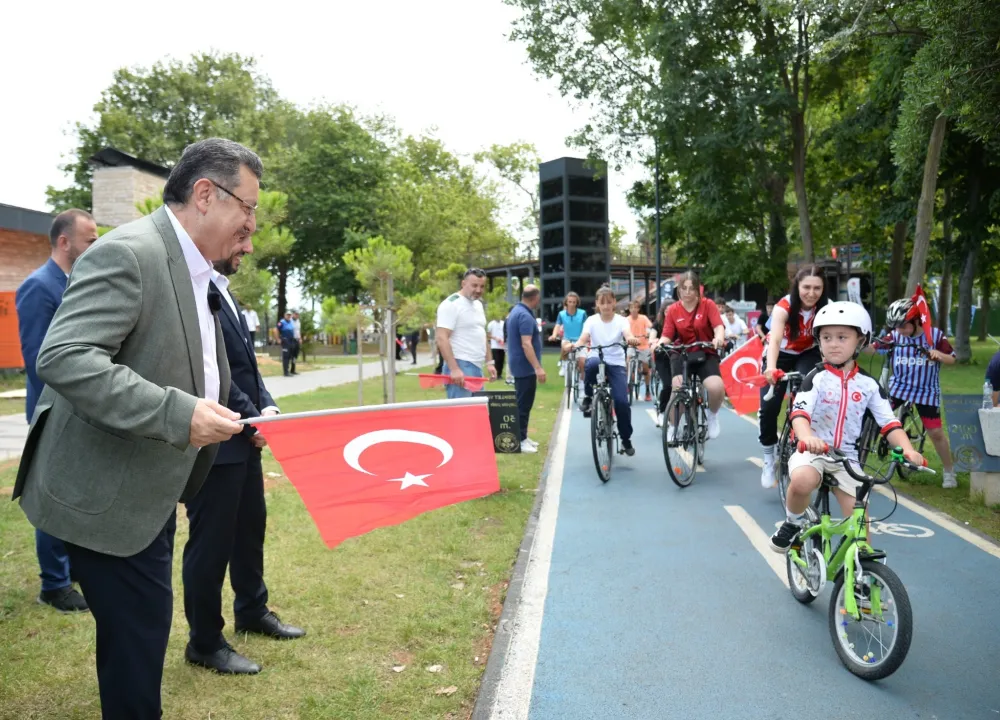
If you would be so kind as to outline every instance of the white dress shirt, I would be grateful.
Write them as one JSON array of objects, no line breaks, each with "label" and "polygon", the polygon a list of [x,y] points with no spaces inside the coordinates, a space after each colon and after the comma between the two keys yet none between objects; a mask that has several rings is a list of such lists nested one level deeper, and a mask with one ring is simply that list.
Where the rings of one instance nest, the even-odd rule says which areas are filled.
[{"label": "white dress shirt", "polygon": [[[237,322],[239,321],[239,311],[233,298],[229,290],[229,278],[213,269],[213,281],[232,310]],[[271,405],[261,409],[262,413],[267,410],[273,410],[276,412],[280,412],[276,406]],[[244,336],[243,340],[245,345],[248,345],[248,340]],[[254,352],[253,347],[249,351]]]},{"label": "white dress shirt", "polygon": [[205,399],[218,402],[220,395],[220,372],[218,367],[215,322],[208,303],[208,291],[214,270],[211,264],[202,254],[170,209],[165,204],[164,208],[180,243],[191,278],[198,318],[203,355]]}]

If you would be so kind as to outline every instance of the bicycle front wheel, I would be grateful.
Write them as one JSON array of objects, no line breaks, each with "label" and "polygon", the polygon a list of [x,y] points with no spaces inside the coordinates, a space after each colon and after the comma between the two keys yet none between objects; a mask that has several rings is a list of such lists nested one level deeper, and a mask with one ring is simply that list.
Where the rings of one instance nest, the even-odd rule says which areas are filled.
[{"label": "bicycle front wheel", "polygon": [[[853,588],[846,588],[844,582],[845,573],[841,572],[834,586],[829,611],[829,628],[837,654],[849,671],[864,680],[878,680],[889,676],[901,666],[908,652],[912,637],[912,611],[906,590],[898,576],[883,563],[864,559],[859,584]],[[857,620],[847,613],[844,602],[846,592],[854,592],[861,616]]]},{"label": "bicycle front wheel", "polygon": [[575,367],[575,363],[573,364],[567,364],[565,372],[565,379],[566,383],[565,387],[566,393],[566,406],[567,410],[572,409],[573,393],[575,381],[573,369]]},{"label": "bicycle front wheel", "polygon": [[863,421],[862,430],[856,445],[859,463],[862,468],[866,466],[868,458],[874,453],[877,453],[877,448],[880,435],[879,429],[873,417],[867,412]]},{"label": "bicycle front wheel", "polygon": [[671,478],[675,484],[682,488],[689,486],[693,480],[697,467],[697,444],[696,440],[697,426],[692,423],[693,412],[682,404],[683,395],[675,392],[668,403],[664,417],[662,432],[662,440],[666,465]]},{"label": "bicycle front wheel", "polygon": [[591,431],[593,455],[597,472],[602,482],[607,483],[611,476],[613,437],[611,423],[613,422],[609,409],[610,401],[603,393],[595,393],[592,406],[591,421]]},{"label": "bicycle front wheel", "polygon": [[791,442],[791,431],[790,424],[786,422],[776,448],[776,465],[775,469],[776,485],[780,501],[783,509],[787,509],[786,504],[786,500],[787,492],[790,481],[790,474],[788,464],[792,453]]}]

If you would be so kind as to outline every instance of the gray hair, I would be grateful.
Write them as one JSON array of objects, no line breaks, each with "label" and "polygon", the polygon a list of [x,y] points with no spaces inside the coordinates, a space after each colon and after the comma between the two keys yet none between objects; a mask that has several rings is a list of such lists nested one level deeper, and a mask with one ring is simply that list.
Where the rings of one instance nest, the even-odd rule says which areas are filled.
[{"label": "gray hair", "polygon": [[171,171],[164,188],[163,195],[164,203],[185,204],[190,199],[194,185],[199,179],[206,178],[230,189],[238,184],[241,165],[247,167],[259,180],[263,172],[263,165],[258,155],[244,146],[231,140],[220,138],[209,138],[189,145],[185,148],[179,161]]}]

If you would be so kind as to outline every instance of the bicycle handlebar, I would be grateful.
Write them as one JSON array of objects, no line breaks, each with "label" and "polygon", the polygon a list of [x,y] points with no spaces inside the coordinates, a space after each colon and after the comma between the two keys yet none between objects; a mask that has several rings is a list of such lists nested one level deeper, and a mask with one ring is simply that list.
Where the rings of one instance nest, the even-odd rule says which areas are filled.
[{"label": "bicycle handlebar", "polygon": [[773,375],[777,378],[774,384],[773,383],[764,397],[764,401],[769,401],[773,398],[775,388],[778,384],[789,380],[800,379],[805,377],[802,373],[796,372],[785,372],[779,369],[774,371]]},{"label": "bicycle handlebar", "polygon": [[[929,358],[929,350],[921,345],[908,345],[904,346],[892,339],[890,335],[883,338],[878,338],[872,342],[872,348],[877,351],[883,349],[888,350],[892,350],[898,347],[912,347],[920,354]],[[932,362],[939,362],[933,359]]]},{"label": "bicycle handlebar", "polygon": [[655,346],[655,349],[662,352],[668,352],[670,351],[684,353],[693,349],[716,349],[713,343],[701,341],[694,342],[696,343],[675,345],[675,344],[660,343]]},{"label": "bicycle handlebar", "polygon": [[[829,459],[842,465],[850,476],[858,482],[876,484],[886,484],[892,476],[898,465],[904,465],[916,471],[936,474],[934,470],[928,468],[926,458],[922,467],[918,466],[906,459],[900,446],[893,448],[890,453],[891,461],[888,467],[879,479],[856,471],[847,455],[838,449],[829,447],[828,443],[824,443],[824,455]],[[798,452],[806,452],[808,448],[803,440],[799,440],[797,446]]]}]

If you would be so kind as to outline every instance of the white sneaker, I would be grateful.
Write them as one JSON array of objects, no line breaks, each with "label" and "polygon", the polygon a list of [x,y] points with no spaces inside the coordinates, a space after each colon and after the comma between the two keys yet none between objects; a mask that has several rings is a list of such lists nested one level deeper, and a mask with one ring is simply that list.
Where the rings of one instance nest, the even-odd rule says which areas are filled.
[{"label": "white sneaker", "polygon": [[667,435],[667,442],[672,442],[675,440],[676,430],[676,426],[668,424]]},{"label": "white sneaker", "polygon": [[716,412],[706,411],[707,427],[707,439],[715,439],[719,437],[721,431],[718,418],[718,413]]},{"label": "white sneaker", "polygon": [[538,453],[538,448],[526,440],[520,443],[520,451],[523,453]]},{"label": "white sneaker", "polygon": [[765,453],[763,457],[763,466],[761,474],[761,486],[765,489],[771,489],[776,486],[775,467],[775,453]]},{"label": "white sneaker", "polygon": [[562,378],[565,374],[565,363],[560,361],[558,375]]},{"label": "white sneaker", "polygon": [[947,489],[954,489],[958,487],[957,480],[954,471],[950,472],[944,472],[943,477],[942,488]]},{"label": "white sneaker", "polygon": [[664,418],[663,413],[657,413],[655,420],[655,427],[661,428],[663,424]]},{"label": "white sneaker", "polygon": [[529,443],[530,444],[536,448],[539,447],[539,443],[530,438],[526,438],[525,442]]}]

